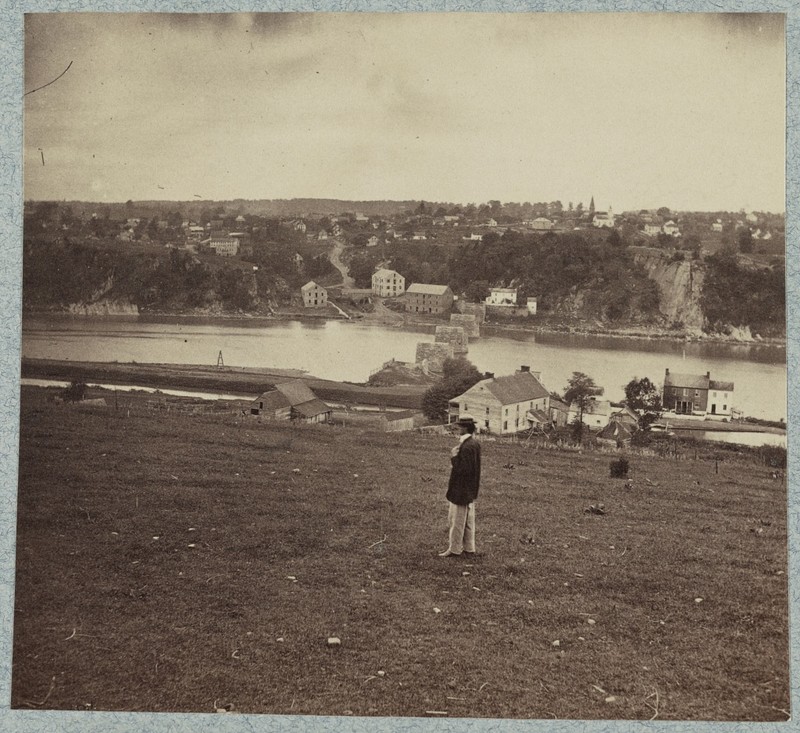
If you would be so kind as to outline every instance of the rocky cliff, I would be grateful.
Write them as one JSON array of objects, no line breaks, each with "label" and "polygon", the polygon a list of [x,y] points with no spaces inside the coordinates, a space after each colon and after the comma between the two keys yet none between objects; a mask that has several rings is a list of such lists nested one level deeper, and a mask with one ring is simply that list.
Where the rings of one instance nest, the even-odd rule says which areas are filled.
[{"label": "rocky cliff", "polygon": [[705,275],[705,268],[702,263],[690,260],[674,260],[665,251],[646,248],[632,249],[634,261],[644,269],[648,277],[657,284],[660,296],[659,309],[668,324],[683,324],[683,328],[687,333],[700,334],[706,323],[700,301]]}]

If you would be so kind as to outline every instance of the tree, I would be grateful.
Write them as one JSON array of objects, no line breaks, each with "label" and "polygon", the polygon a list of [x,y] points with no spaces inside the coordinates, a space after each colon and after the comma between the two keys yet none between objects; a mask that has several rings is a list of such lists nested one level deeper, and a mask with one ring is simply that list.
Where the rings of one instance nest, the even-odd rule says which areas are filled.
[{"label": "tree", "polygon": [[752,234],[749,228],[745,227],[738,231],[737,239],[740,252],[745,254],[753,252],[753,239]]},{"label": "tree", "polygon": [[640,427],[645,428],[651,424],[660,417],[663,409],[661,394],[655,385],[646,377],[640,379],[635,377],[624,387],[626,403],[629,407],[639,413],[639,419]]},{"label": "tree", "polygon": [[572,375],[568,380],[564,395],[565,402],[570,405],[576,404],[579,412],[576,424],[577,437],[582,440],[583,430],[583,417],[584,413],[588,408],[592,397],[602,395],[604,390],[595,383],[593,379],[585,373],[576,371]]},{"label": "tree", "polygon": [[467,390],[484,377],[475,366],[464,357],[446,358],[443,364],[443,375],[439,382],[433,385],[423,394],[422,407],[424,415],[432,420],[444,421],[447,417],[449,401]]},{"label": "tree", "polygon": [[482,303],[489,294],[490,291],[489,284],[486,280],[474,280],[465,288],[464,295],[467,300],[471,302]]}]

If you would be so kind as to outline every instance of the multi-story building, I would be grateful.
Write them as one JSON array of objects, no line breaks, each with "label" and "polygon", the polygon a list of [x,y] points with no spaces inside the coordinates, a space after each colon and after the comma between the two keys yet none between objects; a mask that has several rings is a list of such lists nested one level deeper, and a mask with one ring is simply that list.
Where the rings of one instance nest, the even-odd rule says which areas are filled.
[{"label": "multi-story building", "polygon": [[372,274],[372,292],[380,297],[392,297],[402,295],[405,291],[405,278],[394,270],[390,270],[385,268],[381,268]]}]

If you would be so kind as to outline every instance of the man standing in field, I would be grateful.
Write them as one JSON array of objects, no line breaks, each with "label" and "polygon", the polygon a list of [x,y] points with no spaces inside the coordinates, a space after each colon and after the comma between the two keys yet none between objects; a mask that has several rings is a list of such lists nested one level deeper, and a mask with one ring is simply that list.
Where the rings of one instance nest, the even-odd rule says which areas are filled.
[{"label": "man standing in field", "polygon": [[449,503],[449,545],[446,551],[439,553],[440,557],[459,556],[463,554],[471,555],[475,553],[475,512],[474,503],[478,495],[481,466],[481,448],[474,436],[476,425],[474,419],[468,415],[462,415],[456,423],[460,430],[460,444],[451,450],[451,472],[446,497]]}]

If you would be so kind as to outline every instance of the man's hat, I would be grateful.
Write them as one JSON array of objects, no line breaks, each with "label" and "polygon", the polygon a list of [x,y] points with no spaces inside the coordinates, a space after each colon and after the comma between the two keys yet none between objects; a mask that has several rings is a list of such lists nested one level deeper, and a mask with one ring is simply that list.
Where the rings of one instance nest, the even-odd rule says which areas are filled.
[{"label": "man's hat", "polygon": [[457,425],[462,426],[473,426],[476,424],[474,419],[470,414],[464,414],[460,416],[456,422]]}]

